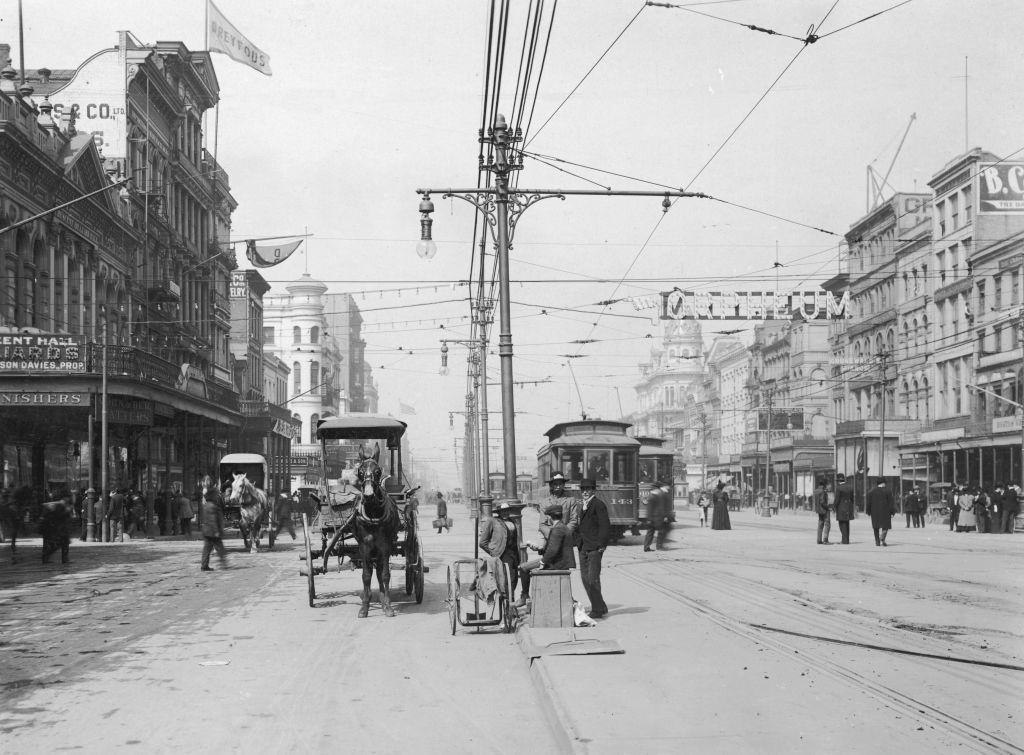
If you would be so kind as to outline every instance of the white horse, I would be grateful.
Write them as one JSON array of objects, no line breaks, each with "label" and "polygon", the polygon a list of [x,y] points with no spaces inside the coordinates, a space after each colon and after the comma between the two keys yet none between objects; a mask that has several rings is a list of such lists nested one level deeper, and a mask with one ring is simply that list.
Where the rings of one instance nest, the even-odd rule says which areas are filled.
[{"label": "white horse", "polygon": [[234,478],[228,500],[240,507],[240,529],[245,547],[252,553],[258,552],[260,539],[264,528],[268,524],[270,509],[266,494],[252,483],[247,477],[245,473],[234,473]]}]

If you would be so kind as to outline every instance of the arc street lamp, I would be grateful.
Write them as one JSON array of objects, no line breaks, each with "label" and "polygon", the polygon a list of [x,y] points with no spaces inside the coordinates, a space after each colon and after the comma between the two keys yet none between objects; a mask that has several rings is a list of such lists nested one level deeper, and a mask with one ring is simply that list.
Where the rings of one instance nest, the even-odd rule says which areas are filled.
[{"label": "arc street lamp", "polygon": [[484,219],[495,247],[499,265],[499,299],[500,329],[498,341],[501,377],[504,448],[504,491],[506,499],[516,500],[516,462],[512,360],[513,350],[510,326],[510,297],[509,252],[516,225],[524,212],[543,199],[556,198],[564,200],[568,196],[614,196],[663,197],[662,210],[667,212],[672,204],[670,198],[712,198],[705,194],[675,190],[652,191],[532,189],[510,189],[509,178],[512,173],[522,169],[522,164],[508,153],[523,138],[518,128],[512,134],[503,115],[498,114],[494,125],[486,134],[480,133],[480,141],[493,145],[493,152],[480,167],[493,175],[494,186],[482,188],[416,189],[422,198],[419,206],[421,235],[416,251],[421,257],[429,259],[437,252],[432,237],[432,220],[430,216],[434,208],[430,196],[438,192],[445,198],[458,198],[474,206]]}]

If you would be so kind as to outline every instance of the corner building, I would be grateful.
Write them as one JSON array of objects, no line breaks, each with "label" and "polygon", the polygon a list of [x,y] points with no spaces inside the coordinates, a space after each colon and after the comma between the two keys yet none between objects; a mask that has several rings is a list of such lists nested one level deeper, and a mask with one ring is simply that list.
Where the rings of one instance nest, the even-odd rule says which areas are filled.
[{"label": "corner building", "polygon": [[[242,418],[229,361],[229,274],[236,260],[226,244],[234,202],[226,173],[202,146],[202,115],[219,101],[219,87],[208,52],[193,52],[177,41],[143,45],[122,31],[117,46],[92,55],[76,69],[37,69],[19,89],[4,46],[0,48],[0,200],[5,226],[109,185],[112,179],[131,178],[131,183],[77,202],[0,237],[5,282],[0,287],[0,327],[6,340],[29,336],[54,345],[61,369],[51,369],[51,360],[9,359],[0,368],[0,419],[9,430],[3,437],[4,484],[33,486],[40,497],[107,483],[149,491],[194,490],[198,478],[214,469],[219,456],[236,446]],[[102,442],[104,414],[108,438]]]}]

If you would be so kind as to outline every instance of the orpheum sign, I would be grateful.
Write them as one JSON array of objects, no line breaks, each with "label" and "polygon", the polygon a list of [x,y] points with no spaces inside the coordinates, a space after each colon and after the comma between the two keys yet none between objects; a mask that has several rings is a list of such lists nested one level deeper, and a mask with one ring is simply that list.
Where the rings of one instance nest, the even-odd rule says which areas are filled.
[{"label": "orpheum sign", "polygon": [[662,320],[700,319],[717,320],[749,320],[790,319],[798,313],[806,320],[820,319],[840,319],[850,317],[849,306],[850,294],[846,290],[838,300],[831,291],[760,292],[717,291],[713,292],[693,292],[677,288],[656,296],[635,296],[630,299],[637,310],[658,308]]},{"label": "orpheum sign", "polygon": [[50,372],[59,373],[86,372],[85,351],[82,340],[79,336],[60,334],[0,334],[0,373],[13,371]]}]

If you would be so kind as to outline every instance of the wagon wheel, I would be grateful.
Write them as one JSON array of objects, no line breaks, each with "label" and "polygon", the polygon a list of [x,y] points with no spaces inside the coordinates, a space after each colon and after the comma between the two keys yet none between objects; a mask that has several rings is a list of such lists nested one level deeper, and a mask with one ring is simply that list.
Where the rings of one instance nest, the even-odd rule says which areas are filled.
[{"label": "wagon wheel", "polygon": [[423,600],[424,588],[423,565],[422,558],[418,557],[414,566],[414,596],[417,604],[421,604]]},{"label": "wagon wheel", "polygon": [[313,574],[315,568],[312,558],[310,534],[306,513],[304,513],[302,519],[304,539],[304,545],[309,606],[313,608],[316,595]]},{"label": "wagon wheel", "polygon": [[407,538],[405,549],[406,566],[405,569],[405,591],[406,595],[412,594],[415,587],[415,573],[416,569],[415,564],[419,557],[419,551],[418,544],[414,533],[410,533]]},{"label": "wagon wheel", "polygon": [[514,631],[516,618],[516,610],[513,603],[511,575],[508,564],[503,562],[505,574],[505,583],[508,589],[507,593],[502,600],[503,601],[502,612],[502,619],[503,629],[506,633],[510,633]]},{"label": "wagon wheel", "polygon": [[450,564],[447,569],[448,593],[448,609],[452,635],[455,636],[458,623],[458,607],[451,571]]},{"label": "wagon wheel", "polygon": [[275,523],[272,518],[270,518],[267,532],[268,540],[268,549],[273,549],[276,537],[276,530]]}]

